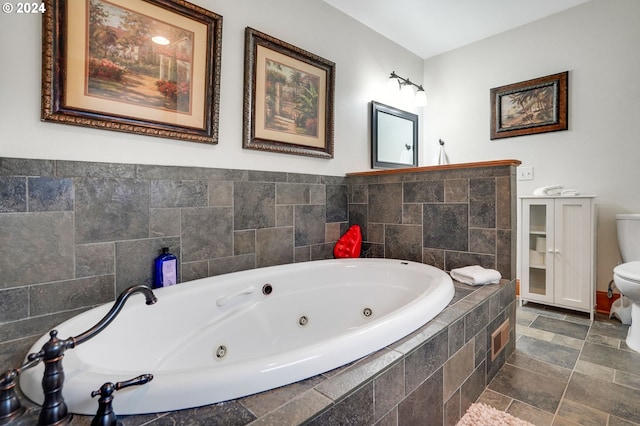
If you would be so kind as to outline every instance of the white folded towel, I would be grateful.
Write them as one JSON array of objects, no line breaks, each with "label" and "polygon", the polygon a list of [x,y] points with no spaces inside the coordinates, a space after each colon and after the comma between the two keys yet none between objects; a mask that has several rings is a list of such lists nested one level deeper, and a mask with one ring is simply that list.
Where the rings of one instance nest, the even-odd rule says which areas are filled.
[{"label": "white folded towel", "polygon": [[494,284],[498,283],[501,278],[500,272],[496,270],[484,268],[478,265],[474,265],[465,267],[453,269],[449,272],[452,278],[463,283],[474,286],[477,285]]},{"label": "white folded towel", "polygon": [[550,196],[561,195],[563,188],[563,186],[558,184],[552,184],[554,185],[549,185],[544,187],[538,188],[533,191],[533,194],[537,196]]},{"label": "white folded towel", "polygon": [[561,195],[564,196],[575,196],[579,195],[579,192],[575,189],[565,189],[561,191]]}]

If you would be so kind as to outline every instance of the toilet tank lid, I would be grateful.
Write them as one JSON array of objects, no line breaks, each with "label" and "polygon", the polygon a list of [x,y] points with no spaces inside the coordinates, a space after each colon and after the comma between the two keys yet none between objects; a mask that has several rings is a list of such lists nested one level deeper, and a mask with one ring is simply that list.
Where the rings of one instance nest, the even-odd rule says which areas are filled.
[{"label": "toilet tank lid", "polygon": [[619,220],[640,220],[640,213],[631,213],[627,214],[616,214],[616,219]]},{"label": "toilet tank lid", "polygon": [[613,273],[625,278],[636,281],[640,281],[640,261],[633,261],[625,263],[619,265],[614,268]]}]

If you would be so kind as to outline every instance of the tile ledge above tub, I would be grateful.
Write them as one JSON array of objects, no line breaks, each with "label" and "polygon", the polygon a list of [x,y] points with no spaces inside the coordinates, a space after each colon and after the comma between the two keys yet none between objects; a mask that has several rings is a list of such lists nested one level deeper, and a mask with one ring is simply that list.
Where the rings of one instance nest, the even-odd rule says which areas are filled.
[{"label": "tile ledge above tub", "polygon": [[429,171],[476,168],[489,167],[514,166],[520,166],[521,160],[511,159],[505,160],[498,160],[475,162],[462,163],[428,166],[391,169],[380,169],[361,172],[356,172],[346,173],[346,176],[372,176],[405,173],[415,173]]}]

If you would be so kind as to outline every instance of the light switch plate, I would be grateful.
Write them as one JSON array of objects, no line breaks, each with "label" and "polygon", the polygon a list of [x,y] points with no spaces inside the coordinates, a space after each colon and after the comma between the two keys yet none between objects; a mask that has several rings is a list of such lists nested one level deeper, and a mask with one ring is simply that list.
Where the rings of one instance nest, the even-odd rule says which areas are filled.
[{"label": "light switch plate", "polygon": [[527,167],[518,167],[517,170],[517,180],[522,180],[520,181],[527,180],[533,180],[533,168],[534,167],[531,166]]}]

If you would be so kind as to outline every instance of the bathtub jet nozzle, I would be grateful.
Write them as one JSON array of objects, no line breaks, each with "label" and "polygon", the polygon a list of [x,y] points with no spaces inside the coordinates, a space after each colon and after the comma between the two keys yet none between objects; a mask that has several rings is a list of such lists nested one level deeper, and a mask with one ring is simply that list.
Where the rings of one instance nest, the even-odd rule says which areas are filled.
[{"label": "bathtub jet nozzle", "polygon": [[108,313],[95,325],[80,335],[62,340],[57,337],[58,331],[53,329],[50,333],[50,338],[43,346],[39,352],[30,354],[26,358],[31,362],[44,361],[45,367],[42,383],[44,399],[39,417],[38,426],[65,425],[71,422],[72,416],[68,410],[62,394],[65,376],[62,364],[62,360],[67,349],[71,349],[94,337],[106,328],[119,314],[127,300],[136,293],[143,293],[146,298],[146,304],[151,305],[157,302],[156,296],[149,287],[142,285],[136,285],[128,288],[121,293]]}]

